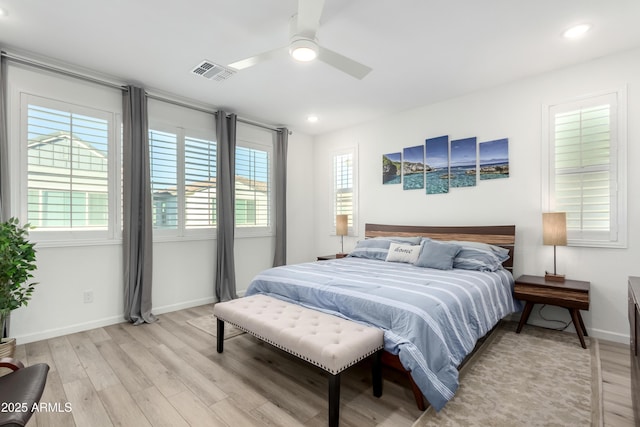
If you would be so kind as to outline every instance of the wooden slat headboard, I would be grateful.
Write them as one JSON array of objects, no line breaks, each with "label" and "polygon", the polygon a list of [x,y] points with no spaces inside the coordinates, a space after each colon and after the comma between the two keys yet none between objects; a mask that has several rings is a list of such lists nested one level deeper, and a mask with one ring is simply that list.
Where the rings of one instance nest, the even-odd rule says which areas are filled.
[{"label": "wooden slat headboard", "polygon": [[394,225],[372,224],[365,224],[365,238],[392,236],[418,236],[427,237],[437,240],[451,240],[481,242],[496,245],[508,249],[510,257],[502,265],[511,271],[513,267],[513,258],[515,243],[515,225],[489,226],[416,226]]}]

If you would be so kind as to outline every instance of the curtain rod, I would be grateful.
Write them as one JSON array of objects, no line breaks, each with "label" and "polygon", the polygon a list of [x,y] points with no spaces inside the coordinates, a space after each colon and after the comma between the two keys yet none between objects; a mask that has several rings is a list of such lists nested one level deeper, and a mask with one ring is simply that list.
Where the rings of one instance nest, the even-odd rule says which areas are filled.
[{"label": "curtain rod", "polygon": [[101,79],[78,73],[62,68],[40,62],[13,54],[10,54],[5,51],[1,51],[0,54],[10,60],[14,62],[63,75],[97,84],[121,90],[127,90],[126,86]]},{"label": "curtain rod", "polygon": [[[74,72],[63,68],[54,66],[3,51],[2,49],[0,56],[6,57],[8,60],[25,65],[74,78],[116,89],[125,91],[128,90],[126,85],[116,83],[79,73]],[[145,91],[149,98],[205,113],[212,114],[217,114],[216,110],[208,109],[187,103],[168,98],[168,97],[151,94]],[[280,133],[281,129],[238,117],[237,119],[239,122]],[[287,134],[292,135],[291,130]]]}]

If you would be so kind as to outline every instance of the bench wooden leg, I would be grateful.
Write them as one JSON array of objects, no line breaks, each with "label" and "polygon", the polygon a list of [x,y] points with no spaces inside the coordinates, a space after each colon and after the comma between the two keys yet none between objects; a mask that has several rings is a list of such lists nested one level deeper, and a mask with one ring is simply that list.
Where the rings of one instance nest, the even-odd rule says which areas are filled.
[{"label": "bench wooden leg", "polygon": [[223,352],[224,332],[224,321],[217,319],[217,350],[218,354]]},{"label": "bench wooden leg", "polygon": [[330,374],[329,379],[329,397],[328,401],[329,407],[329,427],[338,427],[339,423],[340,395],[340,373],[333,375]]},{"label": "bench wooden leg", "polygon": [[373,394],[376,397],[381,397],[382,393],[383,386],[382,375],[382,351],[384,350],[380,350],[373,355],[372,354],[373,359],[372,370]]}]

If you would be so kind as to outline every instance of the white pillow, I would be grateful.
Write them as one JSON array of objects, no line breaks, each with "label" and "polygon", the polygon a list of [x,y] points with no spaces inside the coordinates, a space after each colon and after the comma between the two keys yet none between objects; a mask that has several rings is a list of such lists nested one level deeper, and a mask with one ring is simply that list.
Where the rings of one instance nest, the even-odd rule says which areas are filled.
[{"label": "white pillow", "polygon": [[391,242],[386,259],[387,262],[397,262],[410,263],[412,264],[416,262],[420,253],[421,245],[410,245],[395,243]]}]

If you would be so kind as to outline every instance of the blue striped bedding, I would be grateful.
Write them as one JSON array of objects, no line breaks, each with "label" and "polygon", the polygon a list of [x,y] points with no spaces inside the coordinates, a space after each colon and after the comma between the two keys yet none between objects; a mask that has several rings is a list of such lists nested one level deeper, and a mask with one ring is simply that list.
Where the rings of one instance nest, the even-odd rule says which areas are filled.
[{"label": "blue striped bedding", "polygon": [[501,269],[495,272],[483,272],[457,269],[446,271],[418,267],[408,264],[349,257],[341,259],[284,266],[270,269],[257,275],[248,288],[246,296],[261,293],[381,328],[385,331],[385,350],[398,355],[403,366],[412,373],[412,377],[432,406],[438,411],[452,398],[458,386],[458,366],[473,349],[477,340],[484,335],[501,319],[516,310],[517,303],[513,298],[513,278],[509,272]]}]

